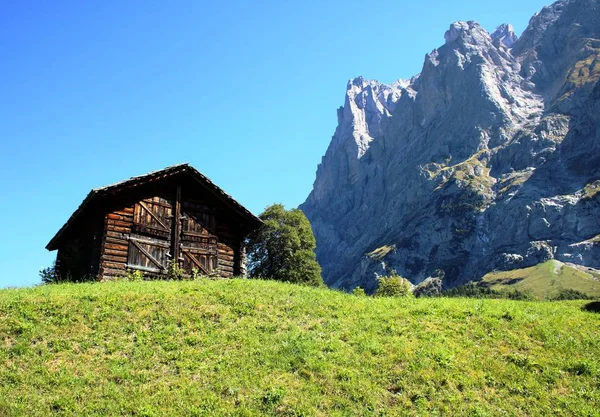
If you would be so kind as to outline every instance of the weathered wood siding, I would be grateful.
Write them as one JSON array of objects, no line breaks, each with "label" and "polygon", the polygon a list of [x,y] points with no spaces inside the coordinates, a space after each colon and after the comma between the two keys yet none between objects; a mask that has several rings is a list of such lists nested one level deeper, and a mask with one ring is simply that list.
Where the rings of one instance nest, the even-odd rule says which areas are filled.
[{"label": "weathered wood siding", "polygon": [[[140,270],[146,274],[159,276],[165,274],[173,251],[174,213],[172,200],[164,197],[155,196],[143,198],[133,202],[124,203],[123,207],[111,210],[104,216],[104,238],[101,244],[98,273],[99,279],[111,279],[125,276],[128,270]],[[242,264],[243,256],[241,252],[242,237],[227,213],[208,199],[188,199],[184,198],[181,205],[180,249],[180,266],[188,273],[197,268],[202,275],[215,273],[223,277],[231,277],[245,272]]]},{"label": "weathered wood siding", "polygon": [[100,279],[107,279],[125,276],[128,256],[129,243],[128,238],[131,233],[133,223],[134,207],[133,204],[110,212],[105,215],[104,237],[102,245],[98,275]]},{"label": "weathered wood siding", "polygon": [[218,229],[219,243],[218,247],[219,255],[219,263],[218,267],[220,275],[227,277],[229,277],[240,274],[239,273],[235,266],[237,256],[236,251],[239,245],[239,240],[232,228],[227,222],[219,222]]},{"label": "weathered wood siding", "polygon": [[215,207],[202,200],[188,198],[184,198],[181,205],[182,207],[181,234],[180,239],[181,245],[182,267],[187,273],[191,273],[194,269],[198,270],[201,274],[209,275],[218,272],[218,244],[216,211]]}]

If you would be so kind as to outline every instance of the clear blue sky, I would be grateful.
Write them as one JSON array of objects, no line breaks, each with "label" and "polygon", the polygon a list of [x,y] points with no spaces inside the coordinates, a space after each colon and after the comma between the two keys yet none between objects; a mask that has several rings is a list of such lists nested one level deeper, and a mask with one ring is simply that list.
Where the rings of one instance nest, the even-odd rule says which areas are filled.
[{"label": "clear blue sky", "polygon": [[0,206],[0,287],[31,285],[39,282],[38,269],[50,265],[55,255],[43,248],[92,188],[181,162],[190,162],[257,215],[274,201],[293,208],[303,202],[311,189],[317,166],[336,127],[336,110],[343,102],[347,79],[361,75],[387,82],[419,73],[426,53],[442,44],[444,31],[455,20],[478,20],[488,31],[507,21],[521,34],[531,16],[550,0],[504,0],[500,2],[424,0],[420,1],[241,1],[219,2],[187,1],[29,1],[3,2],[0,14],[0,141],[0,179],[2,202]]}]

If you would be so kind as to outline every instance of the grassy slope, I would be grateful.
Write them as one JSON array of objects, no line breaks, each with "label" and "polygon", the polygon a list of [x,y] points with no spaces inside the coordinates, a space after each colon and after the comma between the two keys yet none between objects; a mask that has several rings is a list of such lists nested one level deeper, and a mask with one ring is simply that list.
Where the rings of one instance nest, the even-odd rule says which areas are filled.
[{"label": "grassy slope", "polygon": [[273,282],[238,280],[198,282],[130,282],[60,285],[0,291],[0,416],[73,415],[241,415],[488,415],[600,415],[600,315],[580,310],[584,302],[521,302],[505,300],[443,299],[376,299]]},{"label": "grassy slope", "polygon": [[549,260],[547,262],[528,268],[490,273],[483,277],[483,282],[487,283],[494,289],[515,289],[533,292],[538,298],[549,298],[558,294],[559,290],[564,289],[570,289],[577,290],[595,297],[600,297],[600,279],[590,274],[554,260]]}]

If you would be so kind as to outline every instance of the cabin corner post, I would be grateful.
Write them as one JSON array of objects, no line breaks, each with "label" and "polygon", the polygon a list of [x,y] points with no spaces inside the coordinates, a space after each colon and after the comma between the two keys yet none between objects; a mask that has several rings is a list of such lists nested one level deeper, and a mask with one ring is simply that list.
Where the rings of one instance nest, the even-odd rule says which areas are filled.
[{"label": "cabin corner post", "polygon": [[180,257],[181,253],[180,248],[181,222],[181,185],[177,185],[175,202],[174,225],[173,248],[173,258],[179,267],[180,261]]},{"label": "cabin corner post", "polygon": [[105,273],[105,262],[106,244],[108,228],[108,214],[104,214],[102,224],[103,222],[102,231],[100,246],[100,251],[98,261],[98,269],[97,280],[102,281],[106,280]]}]

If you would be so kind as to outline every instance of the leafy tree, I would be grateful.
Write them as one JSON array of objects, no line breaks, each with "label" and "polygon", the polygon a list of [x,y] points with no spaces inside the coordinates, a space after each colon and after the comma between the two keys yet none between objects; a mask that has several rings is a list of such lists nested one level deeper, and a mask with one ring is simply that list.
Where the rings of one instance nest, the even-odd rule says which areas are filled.
[{"label": "leafy tree", "polygon": [[286,210],[282,204],[275,204],[266,208],[264,212],[259,216],[264,223],[261,227],[250,235],[247,241],[248,267],[250,277],[260,277],[296,283],[318,286],[324,286],[321,276],[321,269],[316,259],[314,251],[316,244],[310,223],[302,211],[298,209]]}]

